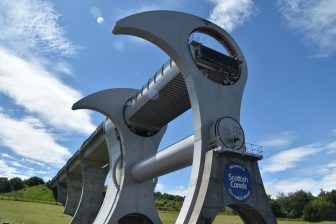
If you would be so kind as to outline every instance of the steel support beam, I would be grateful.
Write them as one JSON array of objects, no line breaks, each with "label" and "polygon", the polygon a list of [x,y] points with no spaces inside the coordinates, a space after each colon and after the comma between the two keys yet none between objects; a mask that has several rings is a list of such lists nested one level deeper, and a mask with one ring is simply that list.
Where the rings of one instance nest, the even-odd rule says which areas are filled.
[{"label": "steel support beam", "polygon": [[193,155],[194,139],[194,135],[192,135],[170,146],[159,152],[155,155],[145,160],[138,163],[133,166],[131,172],[132,176],[135,180],[139,182],[143,182],[175,171],[191,165],[192,163]]}]

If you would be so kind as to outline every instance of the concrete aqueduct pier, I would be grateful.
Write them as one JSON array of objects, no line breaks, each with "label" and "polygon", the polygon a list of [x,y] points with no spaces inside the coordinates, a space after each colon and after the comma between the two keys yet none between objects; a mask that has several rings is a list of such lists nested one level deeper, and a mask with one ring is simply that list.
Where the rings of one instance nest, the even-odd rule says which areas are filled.
[{"label": "concrete aqueduct pier", "polygon": [[[52,180],[52,184],[57,190],[58,201],[65,205],[64,213],[74,216],[71,223],[120,224],[140,223],[144,224],[161,223],[155,204],[153,190],[153,179],[188,166],[192,167],[188,190],[176,223],[180,224],[193,223],[206,224],[211,223],[224,206],[228,206],[236,210],[245,224],[271,224],[276,222],[268,203],[257,161],[263,158],[257,148],[249,147],[245,140],[244,132],[240,124],[240,108],[243,91],[247,78],[247,66],[242,52],[230,35],[218,26],[204,19],[184,13],[169,11],[152,11],[133,15],[118,21],[113,30],[113,34],[126,34],[140,37],[154,43],[171,57],[140,90],[122,88],[104,90],[90,95],[74,104],[73,109],[90,109],[103,113],[107,118],[88,139]],[[168,123],[191,108],[194,126],[194,134],[158,152],[158,147],[166,129]],[[201,32],[214,38],[228,51],[227,55],[196,42],[189,43],[189,36],[194,32]],[[111,176],[105,197],[102,194],[104,182],[107,174]]]}]

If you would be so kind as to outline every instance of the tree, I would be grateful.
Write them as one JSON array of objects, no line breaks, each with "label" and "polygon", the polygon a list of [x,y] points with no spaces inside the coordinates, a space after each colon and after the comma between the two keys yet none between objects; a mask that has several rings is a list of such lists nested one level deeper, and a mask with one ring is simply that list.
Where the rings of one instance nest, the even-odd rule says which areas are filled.
[{"label": "tree", "polygon": [[303,213],[303,209],[305,205],[306,204],[310,201],[314,199],[314,197],[310,192],[306,192],[302,190],[300,190],[288,196],[291,202],[292,216],[293,218],[297,218],[301,217]]},{"label": "tree", "polygon": [[6,193],[11,191],[11,188],[10,183],[8,179],[9,178],[4,177],[0,177],[0,193]]},{"label": "tree", "polygon": [[309,221],[319,221],[334,220],[336,219],[336,215],[335,213],[336,209],[336,205],[332,204],[331,202],[326,200],[325,198],[321,197],[322,198],[317,198],[312,201],[311,201],[305,205],[303,212],[303,216],[304,220]]},{"label": "tree", "polygon": [[332,191],[325,193],[325,199],[335,205],[336,205],[336,190],[332,190]]},{"label": "tree", "polygon": [[290,200],[289,202],[288,196],[287,196],[282,192],[277,195],[277,199],[276,200],[279,205],[280,205],[280,210],[282,210],[278,213],[280,213],[284,216],[282,217],[288,217],[289,209],[288,209],[290,205]]},{"label": "tree", "polygon": [[274,216],[278,218],[281,217],[285,217],[285,216],[282,210],[280,203],[276,200],[271,199],[269,202],[270,202],[270,205],[273,212]]},{"label": "tree", "polygon": [[287,197],[283,194],[282,194],[278,196],[278,201],[280,205],[285,216],[291,218],[298,218],[302,216],[304,206],[310,201],[314,199],[314,197],[311,193],[303,191],[304,190],[300,190],[293,193],[289,193]]},{"label": "tree", "polygon": [[331,202],[326,200],[327,199],[321,198],[323,199],[318,199],[318,210],[321,217],[321,220],[326,221],[331,221],[336,220],[336,212],[335,214],[336,209],[336,205],[332,204]]},{"label": "tree", "polygon": [[303,219],[306,221],[312,222],[316,222],[321,220],[321,215],[320,217],[318,206],[317,199],[314,200],[306,204],[303,210]]},{"label": "tree", "polygon": [[24,188],[24,184],[22,180],[20,179],[22,178],[16,177],[13,178],[9,180],[12,192],[13,191],[17,191]]},{"label": "tree", "polygon": [[26,180],[25,181],[26,185],[30,186],[29,187],[42,184],[46,183],[44,181],[44,180],[38,177],[35,176],[30,178]]}]

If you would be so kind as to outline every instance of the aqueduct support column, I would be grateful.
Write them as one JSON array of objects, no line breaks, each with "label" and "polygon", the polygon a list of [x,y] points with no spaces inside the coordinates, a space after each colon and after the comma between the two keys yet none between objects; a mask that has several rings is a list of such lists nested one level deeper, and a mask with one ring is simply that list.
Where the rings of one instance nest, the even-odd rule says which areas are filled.
[{"label": "aqueduct support column", "polygon": [[83,174],[83,183],[82,192],[79,204],[75,214],[71,222],[73,224],[88,224],[93,222],[97,215],[104,199],[103,191],[104,189],[104,185],[105,179],[109,169],[109,167],[107,166],[103,168],[99,167],[95,167],[94,165],[90,165],[89,161],[85,160],[80,153],[80,159],[81,167]]},{"label": "aqueduct support column", "polygon": [[108,150],[109,164],[109,168],[108,175],[110,176],[109,181],[104,200],[99,211],[97,215],[94,223],[104,223],[108,216],[110,211],[113,206],[119,191],[119,187],[120,179],[116,175],[117,169],[118,171],[120,166],[119,162],[121,159],[121,151],[119,139],[117,132],[113,123],[109,120],[107,120],[104,125],[105,139],[107,146]]},{"label": "aqueduct support column", "polygon": [[[202,186],[194,211],[200,213],[201,220],[195,216],[191,217],[190,223],[211,223],[218,213],[218,210],[213,208],[221,208],[228,206],[235,210],[246,224],[275,224],[276,222],[272,211],[267,202],[268,201],[259,171],[258,162],[259,158],[252,156],[243,156],[230,152],[216,152],[215,150],[211,150],[206,153],[206,162],[203,174]],[[236,176],[238,171],[246,174],[244,178],[242,178],[238,181],[231,178]],[[242,186],[242,190],[246,188],[245,194],[241,194],[237,189],[237,182]],[[224,178],[224,188],[223,185],[223,176]]]},{"label": "aqueduct support column", "polygon": [[61,184],[61,183],[58,179],[56,183],[57,193],[57,202],[62,203],[64,205],[65,205],[67,197],[67,188]]},{"label": "aqueduct support column", "polygon": [[[130,171],[132,166],[137,162],[153,156],[157,151],[161,139],[166,129],[166,126],[153,136],[147,137],[138,135],[130,130],[124,120],[123,107],[130,98],[135,95],[137,91],[132,89],[109,89],[92,94],[86,97],[74,104],[73,109],[82,109],[87,108],[102,112],[111,120],[118,136],[116,144],[114,138],[111,144],[107,142],[109,148],[111,172],[113,170],[112,180],[116,179],[116,172],[119,163],[112,157],[114,145],[121,153],[121,170],[119,182],[116,181],[109,183],[106,196],[111,192],[115,192],[114,200],[110,202],[105,197],[101,210],[97,216],[94,223],[100,224],[104,223],[108,224],[125,223],[143,223],[142,220],[150,220],[149,223],[160,223],[160,219],[156,210],[153,189],[153,181],[149,180],[141,183],[136,182],[132,177]],[[134,222],[135,218],[138,221]]]},{"label": "aqueduct support column", "polygon": [[67,197],[65,206],[64,213],[72,216],[74,215],[78,206],[80,200],[82,189],[82,182],[81,178],[77,178],[69,173],[68,169],[66,169],[67,189]]}]

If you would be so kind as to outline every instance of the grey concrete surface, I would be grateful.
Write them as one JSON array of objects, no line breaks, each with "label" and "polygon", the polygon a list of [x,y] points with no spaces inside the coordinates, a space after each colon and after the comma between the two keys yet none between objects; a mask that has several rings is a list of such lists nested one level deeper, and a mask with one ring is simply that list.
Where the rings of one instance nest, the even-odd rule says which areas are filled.
[{"label": "grey concrete surface", "polygon": [[81,164],[83,175],[83,184],[81,196],[78,207],[73,218],[71,222],[73,224],[91,224],[95,219],[99,211],[101,206],[104,199],[103,191],[104,189],[104,184],[109,168],[108,166],[103,168],[90,165],[84,158],[81,158]]},{"label": "grey concrete surface", "polygon": [[[151,137],[146,137],[140,136],[131,131],[125,122],[123,112],[123,107],[127,101],[131,97],[135,95],[136,91],[132,89],[111,89],[98,92],[90,95],[82,99],[73,105],[73,109],[91,109],[105,114],[113,123],[118,131],[120,146],[122,154],[122,176],[120,184],[120,188],[116,191],[115,199],[111,207],[104,207],[105,199],[102,208],[103,210],[99,213],[94,223],[105,223],[114,224],[118,222],[129,214],[134,213],[140,214],[146,217],[154,223],[161,223],[155,205],[153,190],[153,184],[152,180],[140,183],[136,182],[132,177],[130,171],[132,165],[147,158],[148,158],[156,153],[162,137],[165,131],[166,127],[162,128],[159,133],[156,134]],[[110,164],[110,168],[115,165]]]},{"label": "grey concrete surface", "polygon": [[62,183],[58,180],[56,181],[57,197],[57,202],[64,204],[63,205],[63,207],[66,203],[67,193],[67,189],[66,184]]},{"label": "grey concrete surface", "polygon": [[78,206],[82,191],[82,182],[81,177],[71,175],[70,173],[66,172],[67,186],[67,197],[65,206],[64,213],[72,216],[74,215]]}]

